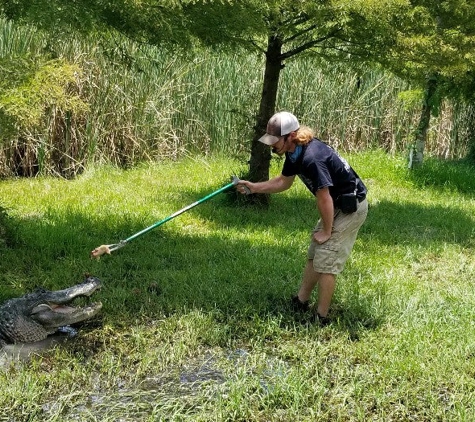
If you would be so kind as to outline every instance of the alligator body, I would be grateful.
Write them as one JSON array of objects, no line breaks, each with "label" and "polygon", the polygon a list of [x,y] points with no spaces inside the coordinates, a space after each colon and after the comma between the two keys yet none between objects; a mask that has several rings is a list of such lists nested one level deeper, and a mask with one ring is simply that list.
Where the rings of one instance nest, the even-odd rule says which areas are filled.
[{"label": "alligator body", "polygon": [[68,288],[63,290],[51,291],[40,289],[18,298],[10,299],[0,306],[0,348],[8,344],[37,342],[56,332],[58,328],[83,321],[93,317],[99,312],[102,306],[100,302],[92,303],[82,307],[71,305],[75,298],[82,297],[89,297],[102,286],[100,280],[95,277],[87,277],[83,283]]}]

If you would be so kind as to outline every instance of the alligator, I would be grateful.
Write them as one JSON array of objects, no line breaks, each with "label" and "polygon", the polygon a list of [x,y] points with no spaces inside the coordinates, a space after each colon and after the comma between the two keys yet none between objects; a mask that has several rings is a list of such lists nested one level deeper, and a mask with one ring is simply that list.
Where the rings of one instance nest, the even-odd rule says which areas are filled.
[{"label": "alligator", "polygon": [[100,302],[92,303],[82,307],[71,305],[74,299],[80,297],[88,297],[101,287],[101,282],[97,277],[88,276],[83,283],[62,290],[50,291],[43,289],[38,289],[21,297],[8,300],[0,307],[0,348],[10,344],[38,342],[45,339],[62,327],[84,321],[96,315],[103,306]]}]

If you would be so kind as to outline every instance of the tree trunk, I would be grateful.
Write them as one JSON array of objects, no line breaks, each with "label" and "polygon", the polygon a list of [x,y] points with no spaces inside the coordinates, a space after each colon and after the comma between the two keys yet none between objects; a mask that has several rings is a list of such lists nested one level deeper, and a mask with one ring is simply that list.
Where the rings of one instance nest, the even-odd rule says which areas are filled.
[{"label": "tree trunk", "polygon": [[[265,133],[268,121],[275,111],[280,73],[283,66],[281,56],[282,40],[275,36],[269,36],[266,54],[265,70],[259,110],[254,129],[254,134],[251,147],[251,155],[249,163],[249,180],[253,182],[265,181],[269,179],[269,173],[271,154],[269,146],[263,144],[257,140]],[[258,202],[264,203],[268,203],[268,196],[260,195]]]},{"label": "tree trunk", "polygon": [[415,133],[415,140],[413,145],[410,150],[408,168],[411,169],[421,166],[423,162],[425,144],[427,137],[427,133],[429,128],[432,111],[435,101],[435,97],[437,86],[437,79],[435,75],[428,78],[425,89],[422,108],[418,126]]},{"label": "tree trunk", "polygon": [[467,135],[469,146],[468,159],[473,163],[475,163],[475,101],[472,101],[468,108],[467,119],[466,123],[467,129]]}]

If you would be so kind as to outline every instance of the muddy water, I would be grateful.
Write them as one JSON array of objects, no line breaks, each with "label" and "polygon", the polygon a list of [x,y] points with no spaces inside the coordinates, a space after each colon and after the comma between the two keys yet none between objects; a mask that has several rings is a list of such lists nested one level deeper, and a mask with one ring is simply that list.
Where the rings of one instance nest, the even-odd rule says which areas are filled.
[{"label": "muddy water", "polygon": [[37,342],[25,344],[13,344],[4,346],[0,351],[0,368],[3,368],[12,363],[23,362],[27,361],[34,356],[41,356],[43,352],[47,351],[59,344],[61,344],[77,335],[77,330],[70,326],[60,327],[57,333],[49,336],[45,339]]},{"label": "muddy water", "polygon": [[[42,405],[44,420],[57,420],[58,415],[68,421],[94,421],[135,422],[160,420],[166,415],[165,420],[174,420],[170,415],[177,411],[186,413],[188,409],[199,407],[220,395],[224,397],[229,389],[229,383],[237,380],[241,376],[257,378],[264,394],[271,392],[275,385],[288,369],[288,364],[272,357],[267,357],[258,363],[259,368],[255,369],[256,361],[246,349],[237,349],[230,351],[210,351],[189,361],[183,366],[172,368],[145,379],[138,384],[131,384],[130,381],[120,380],[114,388],[105,387],[98,374],[90,374],[96,380],[94,389],[81,398],[73,396],[67,400],[53,401]],[[9,345],[0,352],[0,365],[15,362],[25,361],[34,356],[39,356],[45,351],[76,336],[76,331],[67,328],[61,332],[36,343],[25,345]]]},{"label": "muddy water", "polygon": [[[234,381],[237,373],[248,373],[251,377],[253,371],[248,352],[242,348],[222,354],[218,354],[210,352],[191,360],[185,365],[178,368],[169,368],[165,372],[147,378],[137,385],[130,385],[123,381],[112,391],[106,391],[100,387],[100,381],[97,382],[97,389],[91,392],[84,403],[73,405],[68,409],[58,409],[58,403],[47,403],[42,407],[45,417],[56,415],[60,413],[68,416],[67,421],[103,421],[108,420],[117,422],[161,420],[164,415],[168,415],[164,420],[172,420],[170,415],[178,409],[182,411],[199,406],[220,394],[225,394],[227,388],[226,383]],[[271,391],[276,378],[282,377],[287,364],[270,359],[266,362],[264,370],[259,372],[259,381],[264,393]]]}]

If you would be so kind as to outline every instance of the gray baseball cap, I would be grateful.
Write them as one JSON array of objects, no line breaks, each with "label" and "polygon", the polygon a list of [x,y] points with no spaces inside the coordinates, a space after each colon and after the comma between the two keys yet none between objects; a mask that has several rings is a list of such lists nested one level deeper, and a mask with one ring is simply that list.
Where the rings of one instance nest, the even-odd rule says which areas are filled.
[{"label": "gray baseball cap", "polygon": [[278,142],[279,138],[299,129],[300,126],[297,118],[292,114],[286,111],[282,111],[275,114],[270,118],[267,125],[266,134],[259,138],[259,141],[267,145],[271,146]]}]

